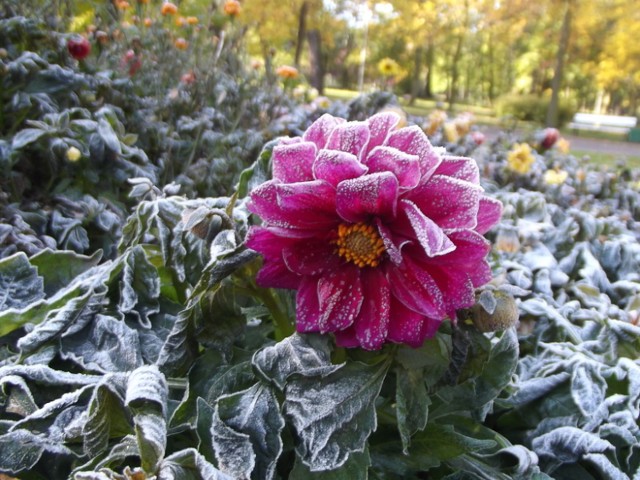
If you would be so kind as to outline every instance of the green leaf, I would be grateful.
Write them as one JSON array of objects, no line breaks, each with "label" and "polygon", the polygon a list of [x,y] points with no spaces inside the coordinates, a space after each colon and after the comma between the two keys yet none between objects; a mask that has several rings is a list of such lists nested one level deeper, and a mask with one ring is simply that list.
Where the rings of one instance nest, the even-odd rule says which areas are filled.
[{"label": "green leaf", "polygon": [[304,463],[313,471],[333,470],[344,464],[352,452],[362,452],[369,436],[377,427],[375,404],[390,363],[386,361],[379,365],[370,366],[357,362],[350,362],[338,367],[326,367],[313,370],[314,375],[297,374],[290,377],[285,388],[284,411],[292,423],[299,440],[296,450]]},{"label": "green leaf", "polygon": [[292,470],[289,475],[289,480],[366,480],[369,478],[368,471],[371,461],[368,449],[365,447],[364,451],[351,453],[348,459],[342,466],[335,470],[313,472],[297,457]]},{"label": "green leaf", "polygon": [[217,469],[202,456],[199,452],[192,448],[189,448],[172,454],[165,459],[160,466],[158,474],[158,478],[165,480],[232,480],[232,478]]},{"label": "green leaf", "polygon": [[86,455],[93,458],[101,454],[107,449],[110,439],[115,437],[119,438],[131,433],[132,429],[128,421],[124,406],[122,395],[115,386],[106,379],[94,389],[88,410],[88,417],[83,430],[83,448]]},{"label": "green leaf", "polygon": [[21,309],[45,297],[43,278],[38,276],[37,269],[30,264],[26,254],[19,252],[0,261],[0,311],[10,309]]},{"label": "green leaf", "polygon": [[271,178],[271,158],[273,149],[280,141],[278,138],[265,145],[257,160],[253,164],[252,166],[246,169],[241,172],[239,181],[236,189],[238,193],[238,197],[242,198],[246,196],[254,189],[261,184],[267,181]]},{"label": "green leaf", "polygon": [[280,407],[274,393],[266,386],[259,383],[246,390],[221,397],[217,401],[211,429],[213,446],[219,466],[224,472],[236,477],[245,477],[251,473],[251,478],[260,480],[273,478],[277,461],[282,451],[283,445],[280,435],[285,423],[280,413]]},{"label": "green leaf", "polygon": [[73,251],[52,250],[48,248],[39,252],[30,259],[31,264],[38,269],[38,274],[43,277],[45,292],[49,297],[64,287],[68,286],[77,276],[85,272],[98,264],[102,256],[102,251],[98,250],[90,256],[80,255]]},{"label": "green leaf", "polygon": [[548,433],[542,435],[533,439],[532,444],[533,450],[540,456],[548,457],[560,463],[569,463],[576,462],[582,458],[585,454],[594,453],[602,453],[615,450],[615,447],[609,442],[600,438],[596,434],[584,431],[574,427],[566,426],[555,429]]},{"label": "green leaf", "polygon": [[35,142],[40,138],[45,135],[49,133],[47,130],[36,128],[27,128],[21,130],[13,137],[12,144],[12,149],[17,150],[23,148],[28,145]]},{"label": "green leaf", "polygon": [[119,139],[110,123],[104,118],[100,118],[98,121],[98,133],[104,142],[105,146],[110,150],[115,153],[119,155],[122,153],[122,148]]},{"label": "green leaf", "polygon": [[431,401],[429,397],[424,379],[424,374],[422,369],[409,369],[398,366],[396,373],[396,413],[398,428],[401,437],[403,448],[403,453],[408,455],[408,449],[411,443],[411,436],[416,432],[425,428],[428,418],[428,411]]},{"label": "green leaf", "polygon": [[575,366],[573,370],[571,380],[571,395],[576,405],[582,414],[587,418],[591,417],[601,406],[605,399],[607,388],[607,384],[600,372],[598,366],[594,363],[589,363],[585,362]]},{"label": "green leaf", "polygon": [[0,471],[7,472],[14,474],[30,470],[40,459],[45,452],[63,456],[71,456],[72,452],[64,446],[56,442],[52,442],[42,435],[38,435],[27,430],[18,429],[0,436]]},{"label": "green leaf", "polygon": [[143,327],[148,328],[152,327],[148,316],[159,312],[160,278],[157,270],[147,258],[143,246],[137,245],[127,252],[124,256],[124,262],[123,277],[121,283],[121,297],[118,309],[121,313],[134,315]]},{"label": "green leaf", "polygon": [[20,416],[25,417],[35,412],[38,408],[33,396],[26,382],[22,377],[15,375],[8,375],[0,378],[0,405],[2,405],[2,411]]},{"label": "green leaf", "polygon": [[286,381],[293,373],[308,373],[316,368],[329,366],[331,363],[328,337],[324,335],[303,335],[295,333],[289,337],[272,346],[266,347],[255,353],[252,363],[258,374],[267,381],[273,382],[281,391],[285,388]]}]

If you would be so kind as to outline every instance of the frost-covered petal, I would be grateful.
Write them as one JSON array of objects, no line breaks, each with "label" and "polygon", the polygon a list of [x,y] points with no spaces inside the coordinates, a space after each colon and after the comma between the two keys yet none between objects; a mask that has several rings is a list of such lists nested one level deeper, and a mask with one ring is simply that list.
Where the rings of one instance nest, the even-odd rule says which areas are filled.
[{"label": "frost-covered petal", "polygon": [[400,205],[400,209],[406,216],[412,228],[416,238],[428,257],[433,257],[446,254],[452,252],[456,247],[453,243],[435,222],[423,214],[417,206],[413,202],[406,200],[401,200]]},{"label": "frost-covered petal", "polygon": [[472,183],[479,184],[479,169],[476,161],[470,158],[462,157],[443,156],[442,161],[434,173],[436,175],[445,175],[467,181]]},{"label": "frost-covered petal", "polygon": [[296,296],[296,330],[301,333],[316,332],[320,332],[320,309],[318,295],[318,281],[317,277],[302,277]]},{"label": "frost-covered petal", "polygon": [[476,227],[480,196],[482,191],[480,186],[454,178],[440,175],[433,175],[429,181],[412,190],[406,197],[417,205],[420,210],[443,229],[453,229],[472,228]]},{"label": "frost-covered petal", "polygon": [[302,279],[302,277],[290,271],[289,269],[281,259],[266,259],[261,269],[256,276],[256,281],[258,285],[267,288],[274,288],[297,289]]},{"label": "frost-covered petal", "polygon": [[370,350],[375,350],[380,349],[386,339],[389,325],[390,299],[390,287],[385,275],[380,269],[367,269],[362,271],[362,280],[363,300],[360,312],[353,326],[359,344],[364,348]]},{"label": "frost-covered petal", "polygon": [[441,157],[431,144],[422,130],[417,125],[400,129],[395,131],[390,134],[385,144],[406,153],[418,156],[420,164],[421,177],[425,180],[431,177],[431,176],[441,162]]},{"label": "frost-covered petal", "polygon": [[369,141],[369,128],[365,122],[346,122],[335,127],[332,131],[326,146],[327,149],[331,149],[338,150],[350,153],[361,159],[361,153]]},{"label": "frost-covered petal", "polygon": [[338,125],[345,122],[345,120],[341,118],[335,117],[329,114],[324,114],[314,122],[312,124],[305,132],[302,138],[306,141],[312,142],[316,145],[318,150],[325,148],[330,135],[334,128]]},{"label": "frost-covered petal", "polygon": [[384,146],[374,148],[368,155],[364,162],[371,173],[387,171],[393,173],[397,178],[401,188],[413,188],[417,186],[421,177],[419,159],[417,155],[412,155],[401,151],[391,147]]},{"label": "frost-covered petal", "polygon": [[324,333],[344,329],[352,325],[360,310],[363,299],[362,285],[360,279],[359,268],[352,264],[346,264],[340,268],[320,278],[318,285],[318,296],[321,315],[320,322],[320,331]]},{"label": "frost-covered petal", "polygon": [[392,262],[397,265],[401,263],[402,259],[401,253],[401,249],[403,245],[408,243],[409,241],[405,239],[397,240],[394,236],[393,232],[379,219],[376,219],[377,230],[384,243],[386,253]]},{"label": "frost-covered petal", "polygon": [[460,269],[443,267],[438,265],[429,265],[429,271],[430,275],[435,281],[440,292],[442,292],[442,296],[446,313],[453,321],[456,317],[456,310],[472,306],[475,302],[475,288],[468,272]]},{"label": "frost-covered petal", "polygon": [[369,174],[353,179],[343,181],[338,184],[336,195],[336,208],[338,215],[347,221],[355,223],[368,220],[372,216],[394,218],[396,213],[398,190],[398,182],[395,176],[389,172],[382,172]]},{"label": "frost-covered petal", "polygon": [[324,149],[319,151],[313,166],[313,173],[315,178],[319,180],[324,180],[335,187],[340,181],[359,177],[367,172],[367,167],[360,162],[355,155],[337,150],[330,150]]},{"label": "frost-covered petal", "polygon": [[399,300],[407,307],[412,310],[423,315],[433,318],[442,318],[446,315],[445,304],[443,294],[440,290],[437,283],[424,266],[418,265],[412,258],[411,254],[403,253],[403,261],[399,266],[395,266],[387,269],[387,274],[391,288],[392,295]]},{"label": "frost-covered petal", "polygon": [[323,181],[315,180],[316,181],[276,185],[277,201],[278,206],[289,224],[301,228],[330,228],[336,225],[339,220],[335,213],[335,189]]},{"label": "frost-covered petal", "polygon": [[414,347],[420,347],[425,339],[421,335],[423,323],[428,319],[423,315],[408,308],[392,295],[390,303],[390,315],[388,333],[388,340],[393,342],[405,344]]},{"label": "frost-covered petal", "polygon": [[317,149],[315,144],[311,142],[300,142],[291,144],[280,144],[273,148],[272,161],[273,178],[285,183],[296,182],[300,182],[313,180],[312,167],[316,155]]},{"label": "frost-covered petal", "polygon": [[367,121],[370,133],[370,138],[366,150],[367,153],[376,147],[383,145],[390,132],[393,131],[400,121],[400,116],[394,112],[381,112],[374,115],[370,118]]},{"label": "frost-covered petal", "polygon": [[477,224],[475,230],[482,235],[488,231],[499,222],[502,214],[502,203],[499,201],[485,196],[481,196],[479,202],[479,208],[477,218]]},{"label": "frost-covered petal", "polygon": [[297,274],[302,275],[314,276],[335,270],[340,266],[341,261],[339,256],[335,254],[335,247],[327,238],[315,238],[305,241],[299,241],[287,246],[283,246],[282,255],[285,263],[289,269]]}]

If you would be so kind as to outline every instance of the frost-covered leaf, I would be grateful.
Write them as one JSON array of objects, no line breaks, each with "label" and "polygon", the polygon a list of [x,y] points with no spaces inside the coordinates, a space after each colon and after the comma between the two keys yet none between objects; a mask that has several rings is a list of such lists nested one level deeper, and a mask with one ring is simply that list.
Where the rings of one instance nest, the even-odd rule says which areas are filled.
[{"label": "frost-covered leaf", "polygon": [[514,396],[510,399],[510,403],[517,405],[525,404],[537,399],[546,395],[560,385],[571,379],[571,373],[567,372],[561,372],[559,373],[543,377],[536,377],[529,379],[520,381],[517,385],[517,390]]},{"label": "frost-covered leaf", "polygon": [[92,458],[103,452],[107,447],[111,438],[119,438],[131,433],[132,429],[128,421],[124,406],[124,400],[117,387],[106,379],[95,388],[88,409],[88,417],[83,430],[83,447],[85,454]]},{"label": "frost-covered leaf", "polygon": [[370,478],[368,471],[371,461],[368,448],[361,452],[352,452],[346,462],[340,467],[334,470],[314,472],[297,457],[292,470],[289,476],[289,480],[366,480]]},{"label": "frost-covered leaf", "polygon": [[396,414],[398,425],[398,429],[401,437],[403,448],[403,453],[408,455],[408,449],[411,443],[411,435],[420,430],[424,429],[427,423],[428,415],[428,410],[431,400],[428,394],[422,369],[413,368],[409,369],[399,366],[396,371]]},{"label": "frost-covered leaf", "polygon": [[87,370],[99,372],[122,372],[134,370],[142,365],[141,347],[138,332],[128,327],[125,322],[105,315],[98,314],[93,321],[82,330],[70,336],[64,336],[60,343],[60,358],[73,360]]},{"label": "frost-covered leaf", "polygon": [[98,264],[102,256],[102,251],[96,251],[90,256],[81,255],[73,251],[52,250],[47,248],[39,252],[30,259],[31,264],[38,269],[38,274],[43,277],[45,293],[50,296],[64,287],[68,286],[76,277]]},{"label": "frost-covered leaf", "polygon": [[572,372],[571,385],[571,394],[574,401],[582,414],[586,417],[593,415],[605,399],[607,384],[605,380],[597,369],[595,365],[591,363],[584,363],[576,366]]},{"label": "frost-covered leaf", "polygon": [[239,198],[245,198],[251,191],[271,178],[271,158],[273,149],[280,141],[276,139],[266,144],[259,156],[252,166],[242,171],[236,190],[238,193]]},{"label": "frost-covered leaf", "polygon": [[540,456],[544,456],[549,457],[559,462],[564,463],[576,462],[582,458],[585,454],[592,453],[603,453],[609,450],[613,450],[614,446],[609,442],[600,438],[596,435],[592,433],[583,431],[577,428],[568,426],[558,428],[550,432],[533,439],[532,446],[535,452]]},{"label": "frost-covered leaf", "polygon": [[195,449],[189,448],[190,449],[181,450],[171,455],[164,459],[159,468],[157,480],[233,480],[233,478],[225,474],[216,468],[210,463]]},{"label": "frost-covered leaf", "polygon": [[615,466],[607,456],[601,453],[589,453],[584,455],[584,459],[593,464],[599,472],[603,480],[628,480],[630,476],[628,476],[616,466]]},{"label": "frost-covered leaf", "polygon": [[150,473],[156,472],[160,463],[164,456],[166,447],[167,437],[167,430],[165,418],[160,414],[153,412],[139,412],[134,417],[135,430],[139,448],[141,465],[144,471]]},{"label": "frost-covered leaf", "polygon": [[27,384],[23,378],[17,375],[7,375],[0,378],[0,403],[4,412],[17,415],[24,417],[29,415],[36,411],[38,407],[30,390]]},{"label": "frost-covered leaf", "polygon": [[290,375],[297,373],[306,373],[314,369],[330,365],[330,354],[328,337],[317,335],[303,335],[295,333],[278,343],[258,351],[254,356],[252,362],[255,369],[265,380],[273,382],[280,390],[284,390],[285,384]]},{"label": "frost-covered leaf", "polygon": [[39,276],[36,268],[31,265],[27,257],[24,253],[20,252],[0,260],[0,311],[12,308],[19,309],[26,307],[28,305],[41,299],[45,296],[43,279]]},{"label": "frost-covered leaf", "polygon": [[109,122],[104,118],[100,118],[98,122],[98,133],[104,142],[105,146],[110,150],[118,154],[122,154],[122,149],[120,141],[117,136],[113,128]]},{"label": "frost-covered leaf", "polygon": [[40,138],[49,132],[46,130],[38,128],[26,128],[17,132],[14,136],[12,140],[12,150],[18,150],[23,148],[31,143],[36,142]]},{"label": "frost-covered leaf", "polygon": [[389,366],[388,362],[372,366],[363,365],[357,362],[349,362],[336,369],[332,367],[329,373],[318,372],[313,376],[297,374],[289,378],[285,390],[284,411],[291,421],[299,439],[296,451],[303,461],[312,471],[333,470],[344,464],[351,453],[363,451],[368,437],[376,428],[377,423],[375,403]]},{"label": "frost-covered leaf", "polygon": [[72,456],[72,452],[67,448],[59,443],[50,441],[46,436],[34,433],[30,431],[22,429],[17,429],[0,436],[0,471],[14,473],[14,474],[30,470],[40,459],[44,452],[48,452],[62,456]]},{"label": "frost-covered leaf", "polygon": [[251,477],[260,480],[273,478],[277,461],[282,451],[283,446],[280,434],[285,424],[280,412],[280,407],[274,393],[263,384],[257,384],[247,390],[220,397],[216,405],[211,430],[213,446],[219,466],[224,472],[237,478]]},{"label": "frost-covered leaf", "polygon": [[160,280],[157,270],[148,260],[142,247],[138,245],[132,248],[125,256],[123,274],[121,285],[121,300],[119,306],[119,312],[126,314],[134,314],[144,328],[151,328],[149,315],[159,312]]}]

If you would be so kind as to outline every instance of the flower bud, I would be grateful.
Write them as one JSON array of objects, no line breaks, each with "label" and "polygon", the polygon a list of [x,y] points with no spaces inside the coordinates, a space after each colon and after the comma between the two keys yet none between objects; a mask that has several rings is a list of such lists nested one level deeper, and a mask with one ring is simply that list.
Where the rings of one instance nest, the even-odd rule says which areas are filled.
[{"label": "flower bud", "polygon": [[68,148],[65,155],[68,161],[76,163],[80,159],[82,155],[79,149],[75,147],[71,146],[73,147]]},{"label": "flower bud", "polygon": [[482,332],[501,331],[516,325],[519,318],[518,308],[515,299],[508,293],[498,290],[484,290],[477,298],[477,303],[470,308],[470,314],[471,320],[478,330]]},{"label": "flower bud", "polygon": [[67,44],[67,48],[70,54],[73,58],[77,60],[81,60],[87,57],[91,50],[91,46],[89,42],[86,38],[82,37],[76,37],[68,40]]}]

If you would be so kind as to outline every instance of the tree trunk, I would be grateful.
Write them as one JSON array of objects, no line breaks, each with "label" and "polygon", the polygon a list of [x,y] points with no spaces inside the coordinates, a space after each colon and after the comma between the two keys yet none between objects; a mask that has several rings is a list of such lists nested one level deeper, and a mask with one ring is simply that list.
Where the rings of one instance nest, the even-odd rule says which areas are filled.
[{"label": "tree trunk", "polygon": [[304,42],[306,35],[306,19],[308,11],[309,6],[307,1],[304,1],[301,6],[299,16],[296,49],[295,51],[294,62],[295,67],[299,69],[300,67],[300,60],[302,53]]},{"label": "tree trunk", "polygon": [[324,85],[324,69],[321,44],[321,35],[319,30],[314,29],[307,32],[307,40],[309,45],[310,61],[310,65],[311,69],[310,74],[310,84],[321,94],[323,93]]},{"label": "tree trunk", "polygon": [[425,82],[424,94],[426,98],[432,98],[433,96],[432,88],[433,68],[435,61],[434,48],[432,39],[430,37],[428,44],[426,53],[427,71],[426,75]]},{"label": "tree trunk", "polygon": [[555,127],[558,123],[558,113],[559,95],[562,79],[565,58],[568,47],[569,37],[571,29],[571,0],[566,1],[566,10],[563,21],[556,62],[556,67],[552,82],[552,91],[551,100],[547,111],[546,122],[546,127]]},{"label": "tree trunk", "polygon": [[412,74],[411,91],[411,96],[409,104],[412,105],[414,104],[415,100],[420,94],[420,72],[422,68],[422,61],[424,53],[422,48],[416,48],[414,55],[414,66]]},{"label": "tree trunk", "polygon": [[468,0],[464,3],[465,15],[464,26],[461,33],[458,36],[454,55],[452,60],[451,75],[451,80],[449,94],[449,110],[452,112],[456,99],[459,75],[459,63],[462,56],[462,49],[464,41],[464,37],[468,29],[469,23],[469,3]]}]

